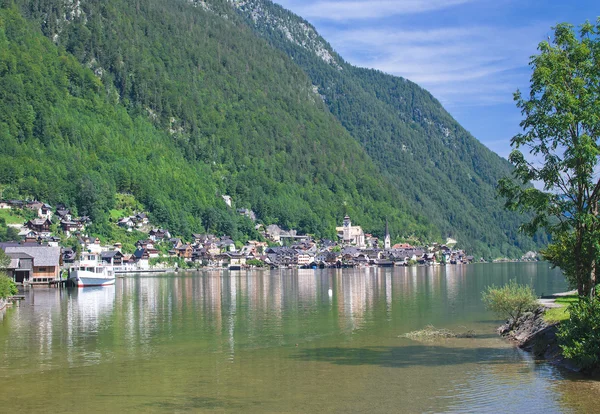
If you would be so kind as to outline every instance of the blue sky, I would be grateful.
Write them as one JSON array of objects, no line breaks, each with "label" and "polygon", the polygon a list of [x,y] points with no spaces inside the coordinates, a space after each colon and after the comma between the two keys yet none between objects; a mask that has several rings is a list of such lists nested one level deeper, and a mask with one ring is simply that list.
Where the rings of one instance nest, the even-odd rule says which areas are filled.
[{"label": "blue sky", "polygon": [[537,44],[552,34],[551,27],[560,22],[568,22],[577,26],[587,20],[595,21],[600,14],[600,2],[589,1],[466,0],[274,0],[279,4],[308,20],[345,60],[357,66],[374,68],[412,80],[430,91],[463,126],[488,147],[503,157],[507,157],[510,152],[510,138],[520,131],[521,114],[513,103],[513,93],[518,89],[527,90],[530,76],[529,57],[536,53]]}]

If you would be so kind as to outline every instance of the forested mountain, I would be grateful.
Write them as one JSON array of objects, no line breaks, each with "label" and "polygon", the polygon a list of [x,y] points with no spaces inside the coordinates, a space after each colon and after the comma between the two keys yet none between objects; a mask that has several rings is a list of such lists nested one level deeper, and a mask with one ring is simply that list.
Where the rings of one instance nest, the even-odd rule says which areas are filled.
[{"label": "forested mountain", "polygon": [[21,195],[78,208],[80,214],[91,214],[98,232],[110,232],[110,226],[103,226],[116,192],[132,193],[152,214],[153,221],[169,227],[174,234],[187,235],[205,230],[240,238],[255,236],[252,223],[227,208],[220,195],[230,194],[237,207],[251,207],[262,220],[322,236],[334,237],[335,227],[347,212],[368,229],[383,229],[386,216],[398,229],[427,238],[436,237],[435,229],[407,208],[399,193],[383,178],[367,155],[313,93],[307,76],[285,56],[254,37],[248,28],[182,2],[133,1],[84,2],[26,2],[20,10],[33,20],[26,23],[15,8],[3,8],[0,23],[0,181]]},{"label": "forested mountain", "polygon": [[252,208],[261,220],[321,236],[333,236],[334,228],[346,212],[368,231],[381,234],[387,217],[393,237],[414,235],[422,239],[457,238],[462,246],[489,258],[501,254],[515,255],[536,245],[516,232],[519,216],[504,211],[495,196],[495,182],[510,171],[508,163],[492,153],[460,127],[430,94],[409,81],[345,63],[307,22],[267,1],[121,0],[94,1],[50,0],[4,0],[0,25],[0,182],[22,195],[64,203],[94,216],[98,231],[110,232],[103,224],[116,192],[132,193],[151,212],[154,220],[183,235],[204,230],[230,234],[237,238],[254,237],[252,224],[226,207],[220,196],[229,193],[238,207]]},{"label": "forested mountain", "polygon": [[343,60],[308,22],[268,0],[230,0],[233,5],[257,33],[293,59],[308,75],[329,109],[366,151],[393,185],[407,197],[414,211],[420,211],[445,235],[466,242],[467,247],[480,252],[494,252],[499,248],[502,253],[511,252],[510,244],[526,249],[533,248],[531,241],[517,232],[522,217],[503,209],[503,201],[496,198],[496,186],[499,179],[510,174],[511,165],[484,146],[459,125],[430,93],[408,80],[373,70],[354,67]]}]

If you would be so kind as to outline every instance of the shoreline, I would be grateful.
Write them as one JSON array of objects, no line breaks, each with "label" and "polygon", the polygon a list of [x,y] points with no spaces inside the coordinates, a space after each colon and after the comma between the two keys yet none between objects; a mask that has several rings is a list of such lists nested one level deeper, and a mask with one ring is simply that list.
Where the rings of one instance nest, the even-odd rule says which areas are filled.
[{"label": "shoreline", "polygon": [[558,323],[549,324],[544,321],[543,316],[545,312],[545,308],[541,307],[534,311],[524,314],[516,323],[512,331],[509,327],[511,322],[506,322],[497,329],[498,334],[514,343],[521,349],[532,354],[536,360],[544,360],[554,365],[562,367],[574,372],[581,372],[576,366],[564,358],[557,341]]},{"label": "shoreline", "polygon": [[540,307],[532,312],[528,312],[523,315],[517,320],[513,329],[510,329],[512,320],[509,320],[497,328],[497,333],[501,336],[513,342],[521,349],[532,354],[536,360],[543,360],[548,362],[553,365],[563,368],[576,373],[583,373],[582,370],[571,361],[564,357],[558,343],[557,333],[560,322],[547,323],[544,319],[544,314],[548,309],[564,307],[565,306],[555,302],[556,298],[571,295],[577,291],[569,291],[554,294],[538,299]]}]

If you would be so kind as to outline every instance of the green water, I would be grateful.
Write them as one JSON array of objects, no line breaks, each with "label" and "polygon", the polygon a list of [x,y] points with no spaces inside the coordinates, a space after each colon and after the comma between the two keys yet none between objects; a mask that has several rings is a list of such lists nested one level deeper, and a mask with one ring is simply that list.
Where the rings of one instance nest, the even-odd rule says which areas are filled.
[{"label": "green water", "polygon": [[[494,334],[499,320],[483,308],[479,296],[486,285],[504,283],[513,278],[533,286],[539,295],[566,290],[563,277],[545,264],[498,264],[420,268],[275,271],[268,272],[218,272],[140,276],[118,279],[115,287],[67,290],[34,289],[20,306],[7,311],[0,323],[0,406],[8,412],[363,412],[587,412],[595,410],[599,383],[574,377],[548,364],[536,362]],[[458,331],[473,330],[476,337],[419,343],[400,336],[429,324]]]}]

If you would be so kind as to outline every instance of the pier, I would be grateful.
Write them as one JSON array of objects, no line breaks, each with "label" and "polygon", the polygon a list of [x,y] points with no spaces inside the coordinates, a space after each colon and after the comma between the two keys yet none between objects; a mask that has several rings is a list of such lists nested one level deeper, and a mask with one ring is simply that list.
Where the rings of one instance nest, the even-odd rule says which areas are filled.
[{"label": "pier", "polygon": [[60,288],[68,286],[68,279],[55,279],[57,280],[53,280],[41,282],[31,282],[27,281],[23,282],[23,286],[24,288],[35,287],[55,287]]}]

